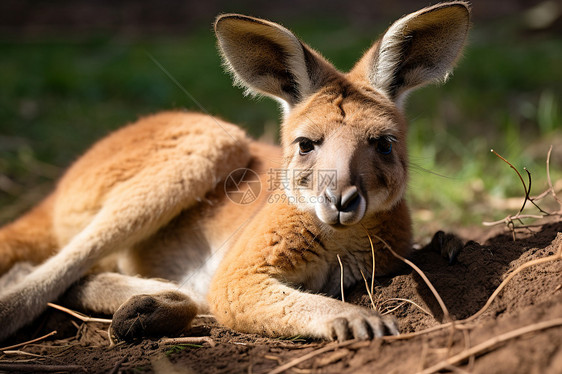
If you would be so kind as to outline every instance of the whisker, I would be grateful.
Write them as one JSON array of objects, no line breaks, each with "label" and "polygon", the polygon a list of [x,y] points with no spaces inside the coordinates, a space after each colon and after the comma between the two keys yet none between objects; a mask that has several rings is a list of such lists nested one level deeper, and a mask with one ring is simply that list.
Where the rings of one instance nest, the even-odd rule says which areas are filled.
[{"label": "whisker", "polygon": [[424,172],[427,173],[443,178],[451,180],[459,179],[458,178],[445,175],[439,173],[428,169],[418,164],[410,162],[408,166],[410,171]]}]

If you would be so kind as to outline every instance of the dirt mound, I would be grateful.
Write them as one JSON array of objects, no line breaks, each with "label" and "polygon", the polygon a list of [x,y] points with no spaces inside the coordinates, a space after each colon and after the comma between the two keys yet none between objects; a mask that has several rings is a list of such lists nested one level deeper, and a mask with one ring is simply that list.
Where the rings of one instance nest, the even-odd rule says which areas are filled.
[{"label": "dirt mound", "polygon": [[[0,356],[0,371],[19,371],[42,372],[54,370],[76,372],[80,366],[90,373],[124,372],[196,373],[266,373],[307,354],[315,355],[288,370],[299,373],[317,372],[328,373],[410,373],[419,371],[501,334],[537,323],[562,319],[562,259],[528,268],[516,275],[482,315],[475,320],[456,329],[446,328],[406,339],[365,342],[327,343],[294,337],[289,339],[268,339],[257,335],[241,334],[222,328],[209,318],[198,318],[190,336],[211,338],[217,345],[211,346],[204,340],[195,344],[175,344],[149,340],[109,348],[105,325],[93,323],[78,325],[73,318],[54,310],[48,311],[33,325],[18,334],[17,340],[21,341],[58,329],[57,340],[46,340],[17,349],[33,354],[11,353]],[[425,273],[437,289],[455,320],[466,319],[481,309],[494,291],[510,272],[530,260],[542,258],[555,254],[562,244],[562,221],[545,225],[515,242],[509,233],[497,235],[481,243],[470,242],[460,254],[456,263],[450,266],[438,253],[426,248],[415,253],[412,259]],[[455,366],[474,373],[562,373],[562,325],[553,326],[496,344]],[[406,270],[392,278],[377,279],[373,300],[379,309],[393,311],[404,333],[419,331],[438,325],[443,321],[443,313],[431,292],[417,273]],[[372,304],[363,285],[346,294],[347,300],[366,305]],[[395,299],[408,299],[419,306],[404,301]]]}]

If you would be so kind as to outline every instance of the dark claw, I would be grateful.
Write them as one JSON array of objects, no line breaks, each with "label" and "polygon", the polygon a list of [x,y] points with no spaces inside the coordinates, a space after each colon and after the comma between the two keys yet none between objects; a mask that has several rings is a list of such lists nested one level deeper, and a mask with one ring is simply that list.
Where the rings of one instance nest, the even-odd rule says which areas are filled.
[{"label": "dark claw", "polygon": [[373,332],[373,336],[376,338],[380,338],[385,335],[384,327],[382,321],[380,317],[374,317],[369,320]]},{"label": "dark claw", "polygon": [[348,323],[347,319],[343,318],[338,318],[333,321],[333,332],[332,337],[340,342],[344,341],[348,339],[348,332],[349,330]]},{"label": "dark claw", "polygon": [[390,335],[396,336],[400,334],[399,332],[397,320],[394,317],[390,316],[384,316],[382,319],[387,331]]},{"label": "dark claw", "polygon": [[370,328],[365,320],[361,319],[356,319],[351,322],[352,326],[353,334],[354,337],[360,340],[367,340],[371,338],[369,330],[370,330]]}]

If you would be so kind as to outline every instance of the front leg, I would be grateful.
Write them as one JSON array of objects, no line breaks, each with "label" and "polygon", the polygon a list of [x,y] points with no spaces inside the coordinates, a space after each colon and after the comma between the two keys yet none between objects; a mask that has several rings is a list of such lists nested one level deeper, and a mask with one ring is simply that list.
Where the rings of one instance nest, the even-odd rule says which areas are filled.
[{"label": "front leg", "polygon": [[263,219],[258,216],[223,260],[213,279],[209,292],[209,306],[219,322],[235,330],[277,336],[292,336],[299,335],[317,338],[345,340],[350,338],[367,339],[388,334],[398,334],[396,323],[392,317],[383,317],[375,311],[302,290],[316,280],[323,280],[336,275],[328,273],[330,256],[315,225],[306,221],[306,217],[295,216],[283,211],[283,207],[276,207],[276,216]]},{"label": "front leg", "polygon": [[301,335],[315,338],[345,340],[354,338],[364,340],[389,334],[398,335],[398,330],[395,320],[391,317],[383,317],[376,311],[343,302],[321,295],[304,292],[285,285],[273,278],[260,273],[246,274],[242,277],[221,277],[214,282],[210,295],[211,307],[218,321],[235,330],[245,332],[263,334],[276,337]]}]

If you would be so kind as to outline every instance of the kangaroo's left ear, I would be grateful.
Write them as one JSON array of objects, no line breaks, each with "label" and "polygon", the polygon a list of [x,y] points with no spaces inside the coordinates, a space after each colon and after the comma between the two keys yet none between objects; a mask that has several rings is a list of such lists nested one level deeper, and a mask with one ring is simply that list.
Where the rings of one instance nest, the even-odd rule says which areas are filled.
[{"label": "kangaroo's left ear", "polygon": [[265,20],[237,14],[225,14],[217,18],[215,25],[215,31],[225,64],[233,74],[237,84],[247,89],[247,93],[266,95],[281,101],[290,108],[296,105],[322,85],[329,71],[333,71],[333,67],[326,62],[322,57],[303,43],[292,33],[281,25]]},{"label": "kangaroo's left ear", "polygon": [[458,59],[465,44],[470,23],[470,12],[468,4],[462,1],[456,1],[432,6],[405,16],[394,23],[363,57],[349,74],[355,79],[366,80],[368,84],[384,92],[394,101],[400,104],[404,99],[407,93],[413,89],[429,83],[445,81]]}]

